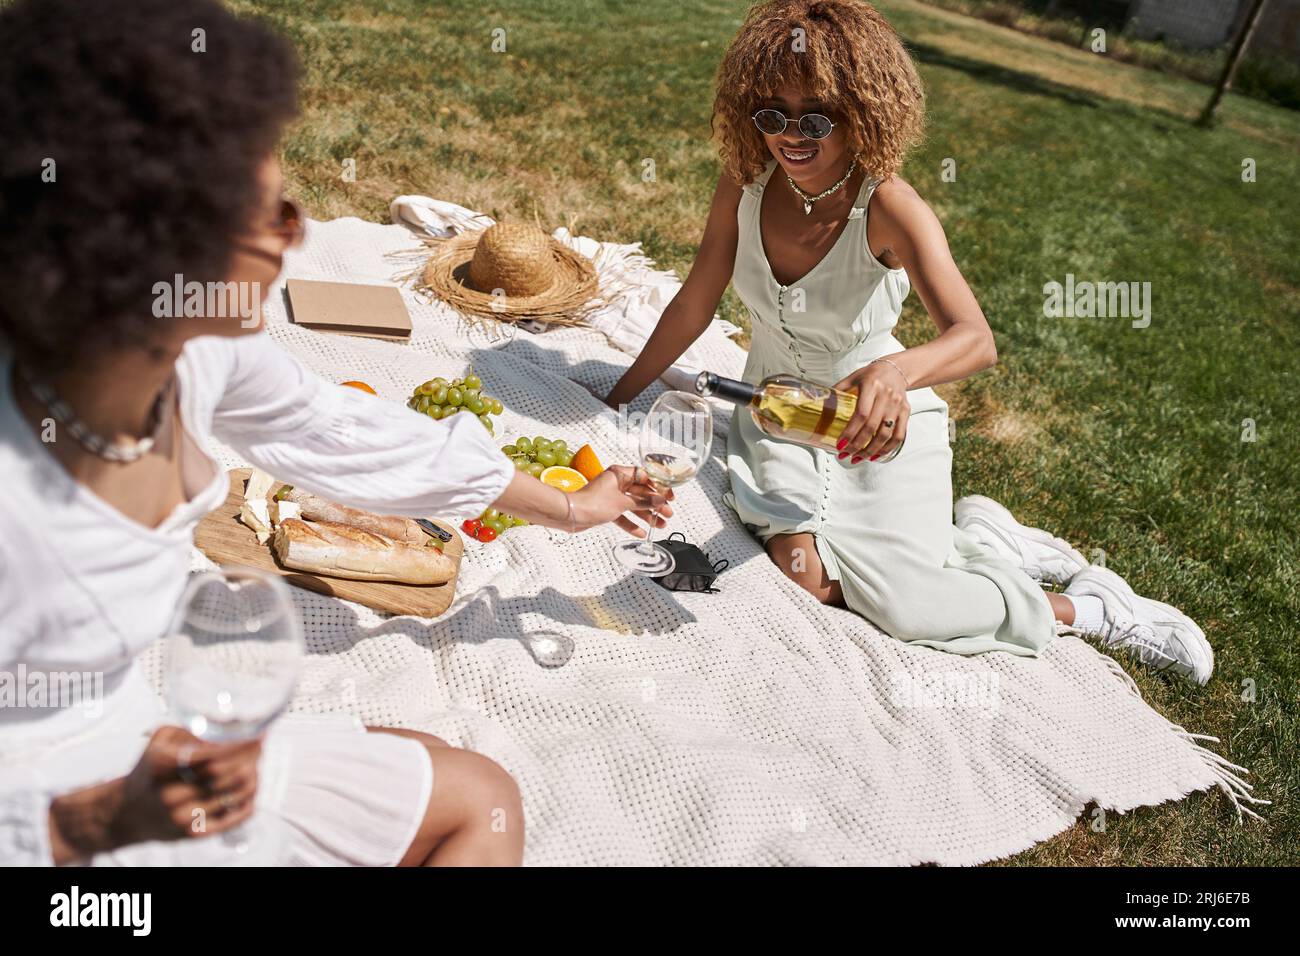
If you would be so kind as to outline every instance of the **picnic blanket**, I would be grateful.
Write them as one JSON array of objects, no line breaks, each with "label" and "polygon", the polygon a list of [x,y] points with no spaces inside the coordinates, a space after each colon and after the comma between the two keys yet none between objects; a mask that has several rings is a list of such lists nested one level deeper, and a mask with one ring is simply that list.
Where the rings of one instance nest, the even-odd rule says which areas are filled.
[{"label": "picnic blanket", "polygon": [[[489,545],[468,541],[457,600],[437,621],[389,615],[294,588],[310,651],[292,709],[300,712],[357,714],[368,724],[418,728],[493,757],[520,781],[527,818],[526,862],[539,865],[974,864],[1012,854],[1069,827],[1088,803],[1120,812],[1219,786],[1234,802],[1250,799],[1237,769],[1148,706],[1119,665],[1076,637],[1061,637],[1037,660],[995,653],[966,659],[895,641],[852,612],[824,607],[782,575],[725,505],[725,416],[721,416],[711,460],[695,481],[679,488],[671,528],[732,565],[719,577],[717,594],[672,593],[615,565],[608,550],[623,534],[607,526],[574,537],[534,526],[513,529]],[[311,332],[287,323],[281,295],[269,296],[269,335],[328,380],[366,380],[387,400],[403,401],[421,381],[474,368],[505,405],[497,437],[540,434],[592,445],[605,464],[635,460],[636,439],[588,389],[608,390],[631,360],[597,331],[573,328],[496,339],[404,289],[415,332],[406,344]],[[390,282],[414,243],[408,228],[349,219],[309,224],[306,243],[287,261],[287,277]],[[725,375],[739,372],[744,353],[716,327],[697,344],[696,357]],[[213,450],[228,468],[246,464],[227,448]],[[161,681],[158,655],[145,657],[153,680]],[[193,567],[211,566],[196,550]]]}]

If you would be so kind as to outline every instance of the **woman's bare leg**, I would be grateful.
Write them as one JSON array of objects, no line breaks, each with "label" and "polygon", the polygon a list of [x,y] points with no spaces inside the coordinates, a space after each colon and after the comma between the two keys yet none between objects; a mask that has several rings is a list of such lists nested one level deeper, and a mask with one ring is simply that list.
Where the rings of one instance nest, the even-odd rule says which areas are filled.
[{"label": "woman's bare leg", "polygon": [[804,533],[775,535],[768,539],[766,546],[769,555],[786,576],[806,590],[824,604],[843,607],[844,599],[839,583],[829,578],[817,552],[814,534]]},{"label": "woman's bare leg", "polygon": [[523,861],[524,821],[521,797],[516,783],[504,769],[483,755],[452,747],[437,737],[416,731],[396,728],[367,728],[373,732],[388,733],[413,739],[425,746],[433,766],[434,783],[423,821],[400,866],[517,866]]},{"label": "woman's bare leg", "polygon": [[1074,624],[1075,612],[1074,605],[1070,599],[1063,594],[1046,592],[1046,596],[1051,607],[1056,621],[1066,625]]},{"label": "woman's bare leg", "polygon": [[367,731],[385,733],[396,736],[402,736],[419,741],[423,744],[445,747],[450,746],[446,741],[434,735],[404,728],[380,727],[366,727]]}]

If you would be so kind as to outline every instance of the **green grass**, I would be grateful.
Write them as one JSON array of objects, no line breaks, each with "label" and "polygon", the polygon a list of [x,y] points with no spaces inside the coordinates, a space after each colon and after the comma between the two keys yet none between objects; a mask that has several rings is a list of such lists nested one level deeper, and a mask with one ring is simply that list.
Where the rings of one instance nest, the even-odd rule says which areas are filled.
[{"label": "green grass", "polygon": [[[1171,39],[1143,40],[1127,34],[1114,18],[1085,22],[1077,13],[1070,13],[1050,18],[1041,13],[1045,3],[1028,3],[1023,0],[922,0],[927,4],[975,17],[1075,47],[1090,46],[1093,41],[1093,30],[1100,27],[1106,30],[1107,58],[1175,74],[1206,84],[1216,84],[1226,63],[1230,47],[1229,42],[1212,49],[1197,50],[1184,47]],[[1300,65],[1275,53],[1255,52],[1253,43],[1239,65],[1233,89],[1262,100],[1293,108],[1300,106]]]},{"label": "green grass", "polygon": [[[1203,624],[1217,653],[1216,676],[1205,689],[1167,682],[1126,664],[1152,705],[1187,729],[1222,737],[1218,751],[1253,770],[1267,819],[1239,826],[1226,800],[1215,793],[1110,819],[1102,834],[1082,823],[1012,861],[1060,864],[1282,864],[1297,859],[1297,641],[1300,577],[1297,573],[1296,388],[1300,338],[1300,115],[1230,94],[1213,131],[1191,126],[1207,88],[906,0],[880,3],[915,52],[931,99],[928,139],[903,171],[943,219],[956,256],[996,330],[1002,360],[994,370],[943,391],[955,414],[956,492],[992,494],[1025,519],[1070,538],[1128,578],[1139,591],[1178,605]],[[549,227],[570,221],[591,235],[638,241],[666,268],[689,269],[718,171],[707,136],[714,70],[745,9],[743,3],[705,0],[667,2],[539,0],[522,3],[309,0],[239,1],[233,7],[261,13],[294,39],[305,61],[304,114],[282,151],[291,190],[318,219],[350,214],[385,222],[388,202],[398,193],[427,193],[505,216],[538,218]],[[1151,327],[1133,330],[1125,319],[1044,319],[1042,286],[1069,273],[1080,279],[1150,281],[1154,305]],[[934,330],[914,296],[899,327],[905,345],[924,341]],[[1244,158],[1256,160],[1258,182],[1240,181]],[[490,49],[495,27],[506,29],[507,53]],[[341,162],[357,160],[357,182],[341,181]],[[941,163],[956,160],[956,182],[941,181]],[[1257,441],[1241,441],[1244,419],[1254,419]],[[646,158],[655,160],[656,182],[640,178]],[[730,292],[722,315],[741,321]]]}]

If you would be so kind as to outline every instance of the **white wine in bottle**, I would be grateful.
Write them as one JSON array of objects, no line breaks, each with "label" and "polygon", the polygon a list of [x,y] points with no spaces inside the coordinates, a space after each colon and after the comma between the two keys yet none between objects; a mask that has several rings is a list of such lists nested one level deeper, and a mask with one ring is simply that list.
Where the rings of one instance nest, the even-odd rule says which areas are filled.
[{"label": "white wine in bottle", "polygon": [[[749,409],[755,424],[766,433],[776,438],[799,443],[837,453],[836,445],[856,409],[857,398],[855,394],[786,374],[771,375],[756,385],[719,376],[710,372],[703,372],[696,378],[695,389],[702,396],[719,398]],[[876,465],[892,460],[901,450],[901,445],[886,456],[876,460]]]}]

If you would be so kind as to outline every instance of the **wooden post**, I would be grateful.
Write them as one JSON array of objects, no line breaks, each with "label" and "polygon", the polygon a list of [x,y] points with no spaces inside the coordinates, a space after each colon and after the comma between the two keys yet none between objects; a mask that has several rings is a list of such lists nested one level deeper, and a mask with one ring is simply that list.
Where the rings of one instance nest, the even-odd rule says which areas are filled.
[{"label": "wooden post", "polygon": [[1253,6],[1228,56],[1226,64],[1211,98],[1196,121],[1197,126],[1213,126],[1217,109],[1226,91],[1230,88],[1245,52],[1257,26],[1268,0],[1253,0]]}]

